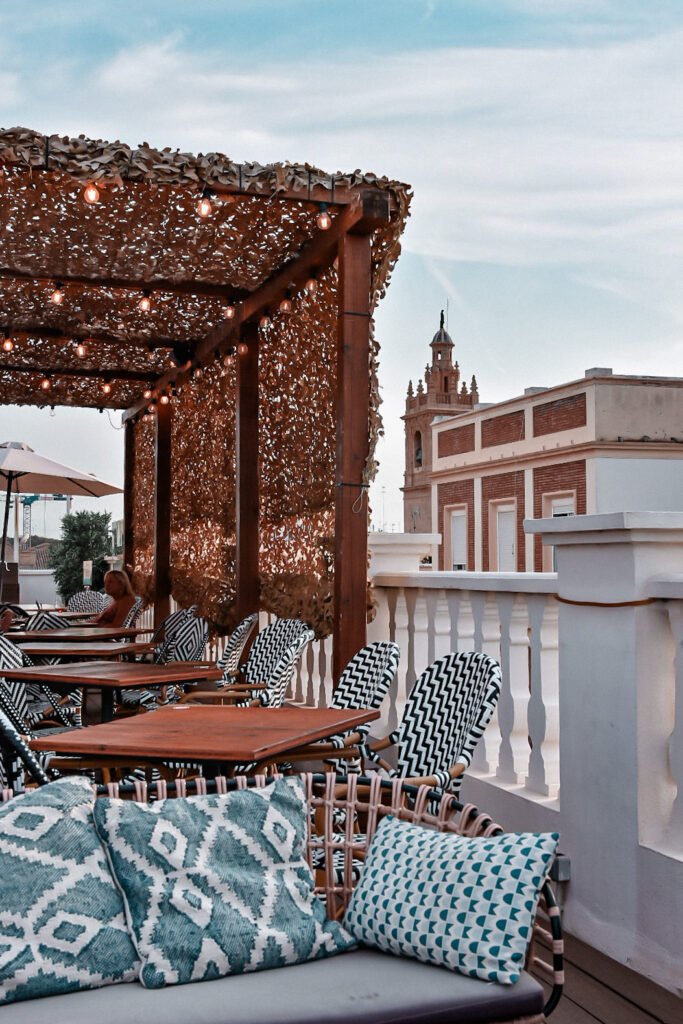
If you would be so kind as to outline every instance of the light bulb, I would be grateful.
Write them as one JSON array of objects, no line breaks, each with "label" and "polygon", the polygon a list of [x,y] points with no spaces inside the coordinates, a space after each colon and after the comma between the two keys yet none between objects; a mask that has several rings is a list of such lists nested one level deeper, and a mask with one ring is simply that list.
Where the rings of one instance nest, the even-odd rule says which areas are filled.
[{"label": "light bulb", "polygon": [[202,195],[198,203],[197,210],[200,217],[207,218],[213,213],[213,205],[208,195]]},{"label": "light bulb", "polygon": [[5,352],[11,352],[14,347],[14,342],[11,338],[7,337],[2,341],[2,347]]},{"label": "light bulb", "polygon": [[87,355],[87,347],[83,342],[79,342],[76,346],[76,353],[81,359]]},{"label": "light bulb", "polygon": [[152,402],[148,408],[148,412],[152,417],[156,411],[156,407]]},{"label": "light bulb", "polygon": [[151,299],[149,293],[144,292],[138,303],[138,306],[141,311],[147,313],[151,311]]},{"label": "light bulb", "polygon": [[247,355],[249,350],[247,343],[242,342],[237,345],[237,353],[242,356]]},{"label": "light bulb", "polygon": [[51,380],[45,376],[41,381],[40,386],[43,391],[49,391],[51,388]]},{"label": "light bulb", "polygon": [[112,391],[112,387],[110,383],[106,381],[101,385],[102,390],[105,395],[109,395]]},{"label": "light bulb", "polygon": [[222,308],[222,314],[225,319],[230,320],[234,318],[236,313],[236,309],[234,305],[229,304]]},{"label": "light bulb", "polygon": [[168,405],[170,401],[170,398],[168,394],[163,393],[160,397],[159,400],[160,404],[164,405]]},{"label": "light bulb", "polygon": [[305,286],[305,290],[312,298],[316,295],[318,287],[318,283],[316,279],[312,277],[306,282]]},{"label": "light bulb", "polygon": [[92,205],[97,203],[100,198],[100,191],[94,183],[90,183],[85,187],[83,194],[83,198],[86,203]]},{"label": "light bulb", "polygon": [[56,305],[61,305],[64,301],[64,293],[62,287],[60,283],[56,283],[53,291],[50,297],[51,302]]},{"label": "light bulb", "polygon": [[272,322],[269,316],[266,314],[262,316],[259,322],[259,325],[262,330],[266,330],[271,326]]},{"label": "light bulb", "polygon": [[201,378],[203,372],[201,367],[196,367],[193,373],[193,378],[197,379]]},{"label": "light bulb", "polygon": [[316,222],[319,229],[325,231],[331,227],[332,221],[331,217],[327,209],[327,205],[323,202],[320,207],[320,211],[317,216]]},{"label": "light bulb", "polygon": [[282,300],[279,305],[280,312],[287,314],[292,312],[293,304],[291,299],[287,294]]},{"label": "light bulb", "polygon": [[143,399],[148,400],[152,397],[152,393],[151,389],[147,388],[143,393]]}]

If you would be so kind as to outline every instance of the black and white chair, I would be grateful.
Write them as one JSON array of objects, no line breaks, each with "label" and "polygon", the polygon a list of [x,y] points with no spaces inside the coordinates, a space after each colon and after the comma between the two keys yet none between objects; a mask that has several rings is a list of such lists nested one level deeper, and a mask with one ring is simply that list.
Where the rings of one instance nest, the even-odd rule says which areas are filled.
[{"label": "black and white chair", "polygon": [[229,684],[238,672],[240,660],[247,643],[258,623],[258,613],[253,613],[242,620],[235,628],[230,636],[223,652],[217,663],[217,667],[223,671],[223,684]]},{"label": "black and white chair", "polygon": [[30,616],[23,628],[27,631],[38,631],[60,629],[65,628],[65,622],[60,616],[55,613],[44,611],[39,611]]},{"label": "black and white chair", "polygon": [[140,615],[145,605],[144,599],[138,597],[127,614],[122,624],[122,628],[131,628],[135,626]]},{"label": "black and white chair", "polygon": [[[417,679],[408,698],[400,727],[385,739],[365,745],[366,756],[377,763],[389,776],[403,778],[416,785],[423,783],[458,795],[464,772],[471,763],[473,752],[496,707],[500,692],[501,674],[498,662],[484,654],[476,652],[449,653],[433,662]],[[379,751],[396,745],[396,765],[395,769],[378,757]]]},{"label": "black and white chair", "polygon": [[110,601],[110,598],[103,594],[96,591],[88,590],[84,590],[74,594],[67,600],[67,610],[71,612],[98,614],[103,610]]}]

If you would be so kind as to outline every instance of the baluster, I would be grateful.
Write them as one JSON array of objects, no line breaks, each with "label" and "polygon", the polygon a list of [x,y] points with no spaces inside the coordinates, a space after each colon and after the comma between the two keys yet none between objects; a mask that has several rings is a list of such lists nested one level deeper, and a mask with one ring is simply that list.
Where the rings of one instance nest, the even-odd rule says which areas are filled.
[{"label": "baluster", "polygon": [[543,756],[548,796],[559,797],[560,773],[560,718],[559,695],[559,656],[558,603],[552,596],[548,596],[545,602],[541,631],[541,681],[543,702],[546,716],[545,737],[543,744]]},{"label": "baluster", "polygon": [[673,803],[667,831],[671,840],[678,841],[683,837],[683,601],[668,601],[667,609],[676,646],[675,665],[675,688],[673,722],[673,728],[668,741],[668,757],[670,774],[678,790]]},{"label": "baluster", "polygon": [[[307,686],[306,691],[306,698],[305,702],[307,706],[315,706],[314,682],[313,677],[315,669],[316,652],[314,648],[314,644],[309,644],[306,653],[305,661],[306,665]],[[318,649],[322,647],[324,640],[321,640],[318,645]]]},{"label": "baluster", "polygon": [[543,747],[546,729],[546,713],[543,698],[543,690],[541,672],[541,633],[546,597],[540,594],[528,594],[527,599],[530,630],[530,690],[528,706],[528,725],[530,748],[528,773],[525,785],[529,790],[546,795],[549,791],[546,778]]},{"label": "baluster", "polygon": [[486,599],[486,593],[479,591],[471,591],[469,595],[473,619],[473,650],[481,653],[483,646],[483,627]]},{"label": "baluster", "polygon": [[415,613],[417,601],[418,590],[413,588],[403,589],[403,594],[406,612],[407,653],[406,694],[411,690],[416,678],[415,657]]},{"label": "baluster", "polygon": [[[483,612],[481,620],[481,652],[497,660],[500,658],[500,619],[494,595],[483,593]],[[499,758],[500,735],[497,718],[497,710],[495,710],[482,738],[478,745],[482,752],[486,766],[485,770],[490,774],[496,770]]]},{"label": "baluster", "polygon": [[401,719],[409,690],[415,678],[413,664],[413,676],[410,680],[410,659],[412,655],[412,647],[409,626],[410,618],[408,608],[408,593],[405,588],[397,588],[394,605],[394,636],[401,649],[401,655],[395,684],[390,689],[390,706],[388,718],[390,732],[396,728]]},{"label": "baluster", "polygon": [[459,623],[461,599],[461,592],[458,590],[449,590],[446,597],[450,622],[450,650],[456,652],[460,649],[459,644]]},{"label": "baluster", "polygon": [[412,626],[413,630],[413,644],[415,677],[423,671],[430,662],[429,655],[430,627],[428,612],[427,595],[421,588],[417,588],[413,591],[416,596]]},{"label": "baluster", "polygon": [[434,634],[434,658],[439,658],[451,652],[450,635],[451,637],[451,625],[448,605],[446,591],[442,590],[434,591],[436,595],[436,600]]},{"label": "baluster", "polygon": [[436,657],[435,652],[436,619],[438,599],[438,591],[431,589],[424,591],[424,596],[427,625],[427,661],[425,667],[432,664]]},{"label": "baluster", "polygon": [[[500,626],[500,649],[501,687],[497,710],[498,725],[500,736],[499,755],[496,776],[502,781],[508,783],[517,783],[518,779],[513,758],[511,737],[514,729],[515,709],[511,685],[511,623],[513,607],[515,602],[515,594],[502,592],[496,595]],[[487,731],[493,727],[489,724]]]},{"label": "baluster", "polygon": [[[328,675],[331,663],[331,638],[327,637],[324,641],[319,644],[318,655],[318,706],[324,708],[328,706]],[[331,684],[329,690],[331,696]]]}]

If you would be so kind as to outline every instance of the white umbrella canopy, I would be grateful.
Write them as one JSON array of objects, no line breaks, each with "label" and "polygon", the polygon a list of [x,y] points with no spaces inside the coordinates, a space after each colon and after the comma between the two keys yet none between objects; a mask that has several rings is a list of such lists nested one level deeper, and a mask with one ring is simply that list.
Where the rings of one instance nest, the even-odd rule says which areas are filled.
[{"label": "white umbrella canopy", "polygon": [[0,486],[4,481],[6,492],[5,509],[0,550],[0,601],[2,597],[4,578],[4,560],[9,514],[9,501],[11,493],[41,493],[96,497],[122,492],[122,488],[107,483],[90,474],[84,473],[39,455],[24,442],[5,442],[0,445]]}]

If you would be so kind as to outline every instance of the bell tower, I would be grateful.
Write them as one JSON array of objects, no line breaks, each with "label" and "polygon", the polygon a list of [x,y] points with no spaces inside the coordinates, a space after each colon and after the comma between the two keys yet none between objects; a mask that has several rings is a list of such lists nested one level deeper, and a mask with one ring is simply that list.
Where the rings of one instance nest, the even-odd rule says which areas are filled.
[{"label": "bell tower", "polygon": [[470,388],[462,381],[458,361],[453,362],[454,343],[445,327],[444,311],[441,310],[439,328],[430,342],[431,364],[425,367],[424,380],[418,380],[416,388],[409,382],[406,401],[406,410],[403,419],[405,427],[404,516],[404,532],[432,533],[431,499],[432,455],[431,425],[435,416],[449,416],[470,411],[479,401],[476,377],[472,377]]}]

